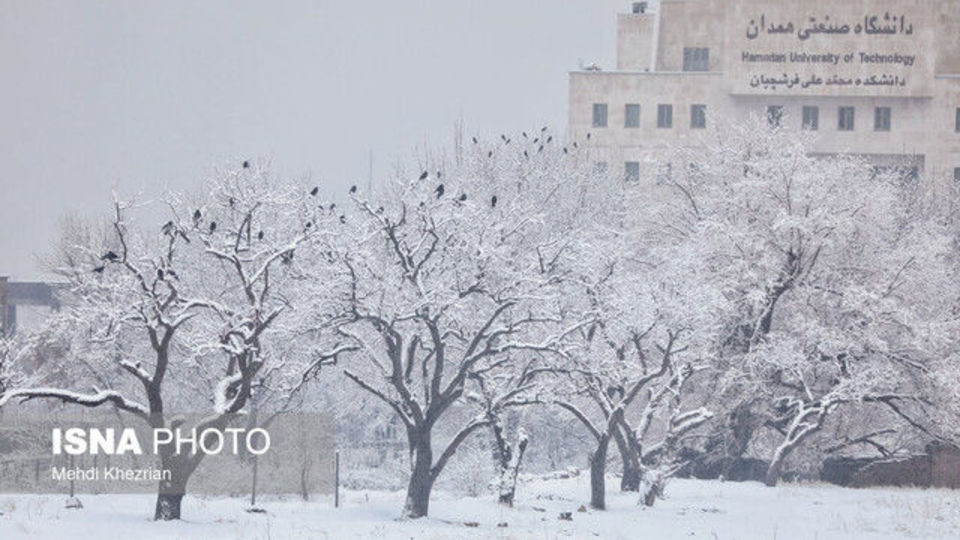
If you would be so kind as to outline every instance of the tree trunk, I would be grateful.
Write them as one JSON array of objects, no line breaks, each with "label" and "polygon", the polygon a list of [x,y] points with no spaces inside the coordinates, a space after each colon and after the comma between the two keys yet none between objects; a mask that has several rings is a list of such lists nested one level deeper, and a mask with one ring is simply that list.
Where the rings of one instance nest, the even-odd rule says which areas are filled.
[{"label": "tree trunk", "polygon": [[168,521],[181,519],[181,503],[186,491],[186,485],[192,470],[185,460],[169,454],[161,453],[161,469],[170,471],[171,475],[170,480],[163,480],[159,481],[154,517],[154,521]]},{"label": "tree trunk", "polygon": [[515,484],[500,490],[498,500],[499,503],[506,506],[511,507],[513,506],[515,497]]},{"label": "tree trunk", "polygon": [[643,486],[640,491],[642,504],[648,507],[654,506],[656,499],[662,496],[665,486],[666,478],[660,471],[649,470],[644,473]]},{"label": "tree trunk", "polygon": [[167,493],[159,492],[157,498],[156,503],[154,521],[168,521],[181,519],[181,505],[184,494],[179,494]]},{"label": "tree trunk", "polygon": [[638,492],[640,488],[641,477],[642,475],[638,463],[631,463],[629,459],[624,463],[623,477],[622,475],[620,489],[624,492]]},{"label": "tree trunk", "polygon": [[782,470],[783,461],[796,445],[796,443],[792,444],[787,441],[778,447],[774,453],[766,472],[765,479],[766,486],[771,487],[775,487],[779,481]]},{"label": "tree trunk", "polygon": [[639,450],[634,442],[630,440],[630,436],[617,429],[614,433],[614,438],[621,456],[622,466],[623,467],[620,488],[621,492],[639,492],[642,474],[640,462]]},{"label": "tree trunk", "polygon": [[[189,479],[204,457],[204,453],[190,454],[176,454],[174,448],[169,444],[162,447],[160,452],[161,464],[161,469],[170,471],[170,480],[160,480],[158,487],[158,494],[155,509],[154,520],[163,521],[177,520],[181,519],[181,505]],[[222,430],[227,421],[226,417],[222,417],[207,426]]]},{"label": "tree trunk", "polygon": [[[816,432],[822,427],[826,414],[830,409],[829,404],[827,407],[807,408],[802,408],[793,420],[787,432],[785,439],[775,451],[772,457],[765,476],[765,484],[770,487],[776,486],[781,476],[783,462],[790,453],[804,441],[807,437]],[[816,415],[816,422],[812,424],[803,422],[812,415]]]},{"label": "tree trunk", "polygon": [[739,459],[745,454],[759,423],[757,416],[752,409],[753,403],[749,402],[738,405],[730,415],[728,427],[729,435],[725,449],[725,457]]},{"label": "tree trunk", "polygon": [[597,449],[589,458],[590,469],[591,497],[590,506],[595,509],[600,510],[605,510],[605,472],[606,458],[609,440],[609,435],[604,435],[598,443]]},{"label": "tree trunk", "polygon": [[432,450],[429,432],[421,428],[408,428],[408,438],[410,443],[411,463],[411,474],[408,485],[406,500],[403,513],[405,517],[414,518],[427,517],[429,508],[429,500],[434,480],[432,469]]},{"label": "tree trunk", "polygon": [[520,428],[517,441],[511,452],[509,450],[506,461],[501,461],[500,481],[499,492],[499,503],[512,507],[515,499],[517,479],[523,456],[528,444],[528,439],[522,428]]},{"label": "tree trunk", "polygon": [[184,494],[173,494],[160,492],[157,497],[154,520],[157,521],[168,521],[181,519],[181,505]]}]

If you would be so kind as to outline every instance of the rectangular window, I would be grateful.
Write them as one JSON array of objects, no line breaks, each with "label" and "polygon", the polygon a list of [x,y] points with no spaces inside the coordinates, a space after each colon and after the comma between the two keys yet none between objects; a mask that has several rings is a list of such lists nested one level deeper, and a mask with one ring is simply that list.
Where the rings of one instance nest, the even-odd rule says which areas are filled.
[{"label": "rectangular window", "polygon": [[592,124],[594,128],[603,128],[607,127],[608,108],[606,103],[593,103],[593,120]]},{"label": "rectangular window", "polygon": [[690,109],[690,127],[693,129],[704,129],[706,126],[706,105],[698,104],[693,104]]},{"label": "rectangular window", "polygon": [[875,131],[891,131],[891,107],[877,107],[875,110]]},{"label": "rectangular window", "polygon": [[960,183],[960,167],[956,167],[954,170],[954,174],[953,175],[956,182]]},{"label": "rectangular window", "polygon": [[813,106],[804,106],[802,110],[802,129],[814,131],[818,130],[819,126],[819,107]]},{"label": "rectangular window", "polygon": [[685,47],[683,53],[683,71],[709,71],[709,49],[702,47]]},{"label": "rectangular window", "polygon": [[843,131],[853,131],[855,126],[855,107],[845,106],[843,107],[839,107],[838,112],[838,130]]},{"label": "rectangular window", "polygon": [[625,179],[628,181],[638,181],[640,177],[640,166],[639,162],[633,161],[625,162]]},{"label": "rectangular window", "polygon": [[660,128],[672,128],[673,122],[672,116],[673,110],[673,106],[668,104],[658,104],[657,127]]},{"label": "rectangular window", "polygon": [[769,125],[775,127],[779,127],[781,124],[783,116],[783,106],[779,105],[771,105],[767,107],[767,117]]},{"label": "rectangular window", "polygon": [[625,128],[640,128],[640,105],[629,103],[625,105]]}]

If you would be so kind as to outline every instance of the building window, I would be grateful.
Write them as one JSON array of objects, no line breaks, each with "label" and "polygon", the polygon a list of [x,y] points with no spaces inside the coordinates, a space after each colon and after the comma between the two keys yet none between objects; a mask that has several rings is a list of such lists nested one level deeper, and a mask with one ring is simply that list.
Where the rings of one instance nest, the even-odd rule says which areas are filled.
[{"label": "building window", "polygon": [[843,131],[853,131],[855,124],[855,107],[843,106],[845,107],[839,107],[838,112],[838,130]]},{"label": "building window", "polygon": [[709,71],[709,49],[702,47],[685,47],[683,53],[683,71]]},{"label": "building window", "polygon": [[605,174],[608,169],[608,163],[604,161],[599,161],[594,164],[594,170],[596,174]]},{"label": "building window", "polygon": [[672,116],[673,110],[673,106],[668,104],[658,104],[657,128],[672,128],[673,122]]},{"label": "building window", "polygon": [[819,107],[813,106],[804,106],[802,110],[802,129],[814,131],[818,130],[819,126]]},{"label": "building window", "polygon": [[956,182],[960,183],[960,167],[955,167],[954,170],[953,175]]},{"label": "building window", "polygon": [[640,105],[628,103],[625,107],[625,128],[640,128]]},{"label": "building window", "polygon": [[633,161],[625,162],[625,177],[626,181],[638,181],[640,177],[640,166],[639,162]]},{"label": "building window", "polygon": [[783,117],[783,106],[779,105],[771,105],[767,107],[767,117],[769,125],[773,127],[780,127]]},{"label": "building window", "polygon": [[593,103],[593,120],[592,124],[594,128],[603,128],[607,127],[608,108],[606,103]]},{"label": "building window", "polygon": [[693,129],[704,129],[706,126],[706,105],[698,104],[693,104],[690,109],[690,127]]},{"label": "building window", "polygon": [[877,107],[875,110],[875,131],[891,131],[891,107]]},{"label": "building window", "polygon": [[959,133],[960,133],[960,108],[957,108],[956,110],[955,131]]}]

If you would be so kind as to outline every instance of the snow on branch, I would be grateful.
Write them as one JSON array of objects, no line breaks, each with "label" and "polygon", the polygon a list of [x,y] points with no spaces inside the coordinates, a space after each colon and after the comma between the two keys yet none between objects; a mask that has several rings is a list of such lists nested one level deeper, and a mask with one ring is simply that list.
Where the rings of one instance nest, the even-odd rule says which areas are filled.
[{"label": "snow on branch", "polygon": [[92,394],[84,394],[62,389],[52,388],[26,388],[9,390],[0,397],[0,408],[13,399],[24,402],[36,399],[52,399],[85,407],[97,407],[107,403],[111,403],[120,409],[146,419],[150,416],[148,409],[143,405],[128,399],[118,392],[111,390],[97,390]]}]

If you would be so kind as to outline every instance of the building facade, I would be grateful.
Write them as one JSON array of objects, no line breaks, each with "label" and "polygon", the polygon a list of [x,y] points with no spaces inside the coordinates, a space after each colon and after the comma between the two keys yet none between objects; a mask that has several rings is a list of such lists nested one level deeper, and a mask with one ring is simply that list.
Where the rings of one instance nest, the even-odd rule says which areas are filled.
[{"label": "building facade", "polygon": [[817,131],[813,151],[818,154],[860,154],[880,167],[901,167],[939,182],[960,181],[960,0],[663,0],[633,3],[631,12],[617,16],[617,63],[615,71],[583,70],[570,73],[569,102],[569,135],[594,150],[598,164],[622,171],[627,178],[637,177],[659,152],[678,146],[698,147],[709,121],[720,118],[738,119],[755,113],[787,129]]},{"label": "building facade", "polygon": [[37,325],[50,311],[58,309],[60,305],[56,292],[59,285],[40,282],[12,282],[5,276],[0,276],[0,338],[12,336],[20,327],[32,327]]}]

